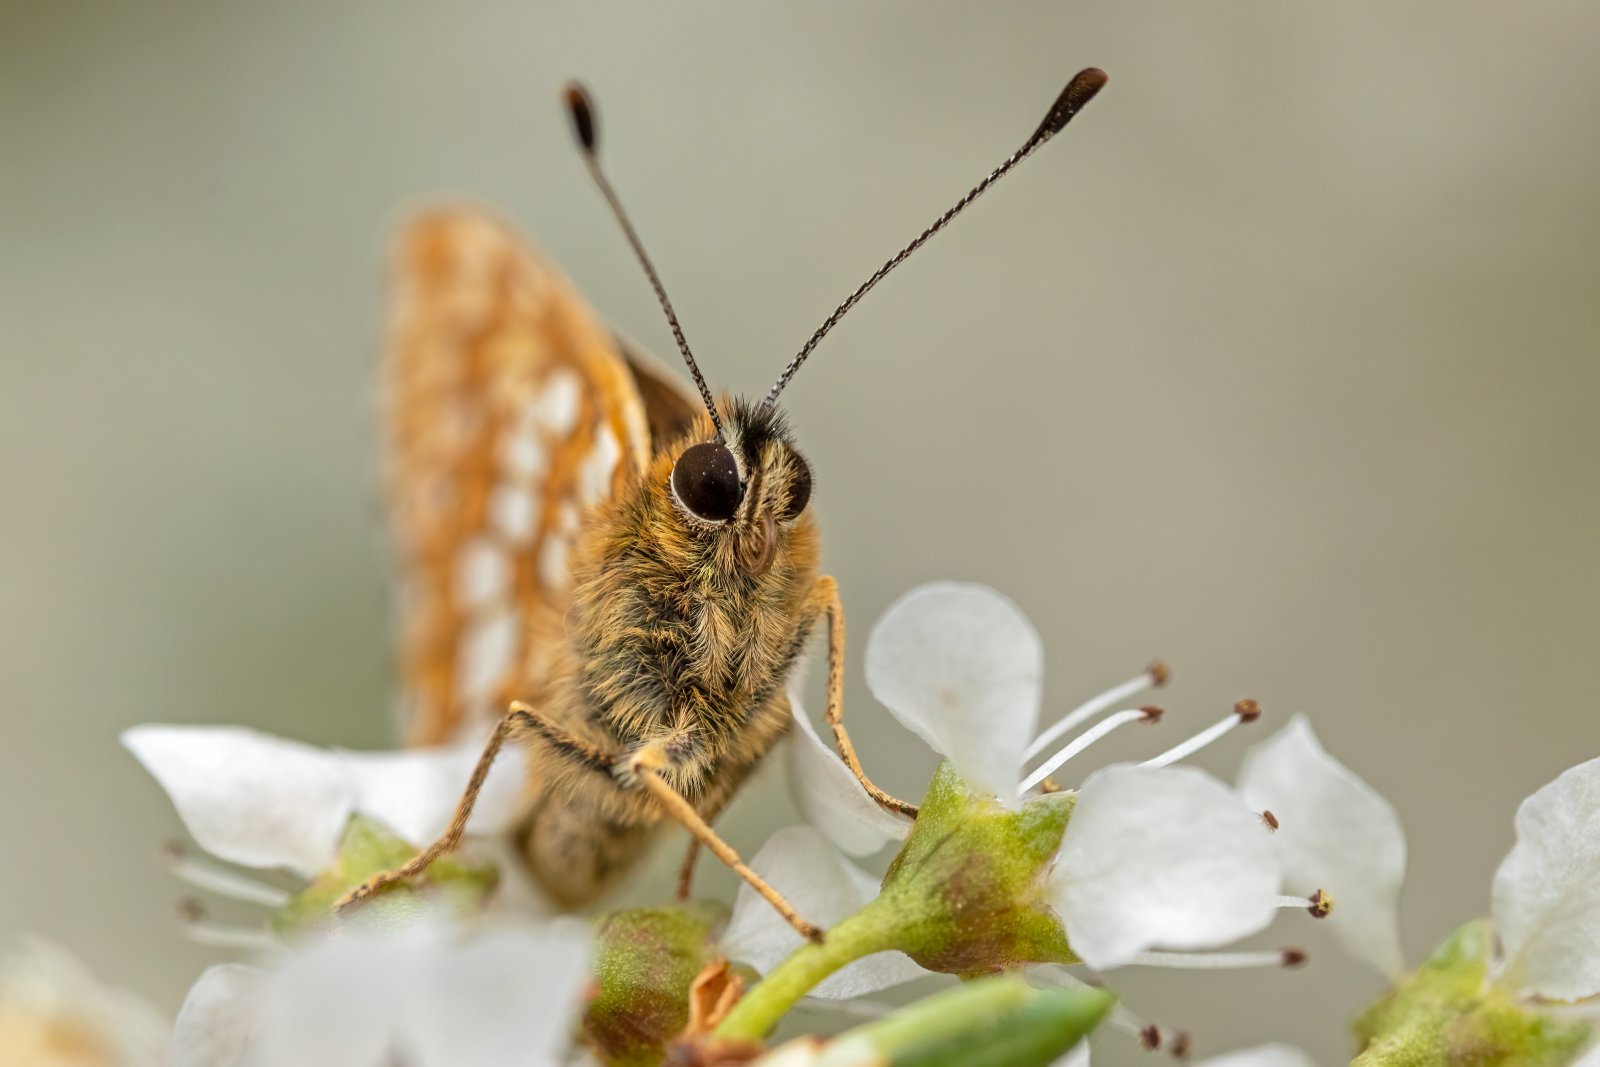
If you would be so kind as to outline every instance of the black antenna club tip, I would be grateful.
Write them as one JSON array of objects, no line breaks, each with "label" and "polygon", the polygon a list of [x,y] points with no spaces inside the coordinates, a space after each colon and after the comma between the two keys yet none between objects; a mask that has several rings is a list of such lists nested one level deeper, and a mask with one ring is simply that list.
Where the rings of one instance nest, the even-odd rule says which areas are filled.
[{"label": "black antenna club tip", "polygon": [[580,83],[574,81],[568,83],[563,92],[563,96],[573,125],[574,133],[580,145],[585,152],[592,153],[596,151],[598,136],[596,117],[592,101],[587,91]]},{"label": "black antenna club tip", "polygon": [[1055,135],[1071,121],[1081,109],[1101,91],[1109,81],[1109,76],[1104,70],[1090,67],[1081,71],[1072,78],[1056,99],[1034,136],[1035,141],[1041,141]]}]

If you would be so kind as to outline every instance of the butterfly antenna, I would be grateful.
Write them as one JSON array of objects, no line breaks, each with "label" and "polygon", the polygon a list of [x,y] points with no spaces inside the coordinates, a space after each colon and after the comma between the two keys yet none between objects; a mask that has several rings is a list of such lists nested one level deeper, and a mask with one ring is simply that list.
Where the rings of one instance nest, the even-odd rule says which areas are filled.
[{"label": "butterfly antenna", "polygon": [[693,356],[673,307],[658,274],[637,233],[600,164],[598,156],[598,129],[595,109],[590,96],[583,86],[572,81],[565,88],[564,97],[577,141],[590,174],[616,219],[652,286],[678,346],[713,422],[718,440],[724,440],[723,427],[710,390]]},{"label": "butterfly antenna", "polygon": [[1108,74],[1097,68],[1088,68],[1075,75],[1056,99],[1044,119],[1027,141],[867,279],[827,317],[788,364],[763,402],[764,409],[772,407],[782,391],[814,349],[861,298],[993,185],[1063,129],[1076,115],[1108,82]]}]

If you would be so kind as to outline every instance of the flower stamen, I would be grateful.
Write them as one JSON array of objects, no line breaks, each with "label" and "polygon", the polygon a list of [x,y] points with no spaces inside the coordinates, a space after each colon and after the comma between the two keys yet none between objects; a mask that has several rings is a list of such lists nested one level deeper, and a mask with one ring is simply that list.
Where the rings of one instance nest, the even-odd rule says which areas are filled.
[{"label": "flower stamen", "polygon": [[163,854],[173,875],[181,881],[192,887],[230,899],[280,910],[293,898],[289,892],[245,876],[220,865],[194,856],[181,844],[175,841],[164,844]]},{"label": "flower stamen", "polygon": [[1076,737],[1048,760],[1025,778],[1020,790],[1025,793],[1045,780],[1066,762],[1121,726],[1136,722],[1157,722],[1163,714],[1162,710],[1153,706],[1147,706],[1142,708],[1120,711],[1108,716],[1092,727]]},{"label": "flower stamen", "polygon": [[1280,909],[1293,909],[1306,911],[1315,918],[1326,918],[1333,910],[1334,902],[1332,897],[1323,890],[1319,889],[1308,897],[1287,895],[1278,897],[1275,906]]},{"label": "flower stamen", "polygon": [[[1307,961],[1307,954],[1298,948],[1287,948],[1278,951],[1197,953],[1153,951],[1141,953],[1131,961],[1133,965],[1161,967],[1171,969],[1216,970],[1274,967],[1299,967]],[[1296,906],[1305,905],[1302,899]]]},{"label": "flower stamen", "polygon": [[[1169,1042],[1174,1055],[1179,1056],[1186,1054],[1192,1039],[1188,1032],[1180,1029],[1166,1028],[1149,1022],[1118,1001],[1113,1005],[1104,1022],[1105,1027],[1137,1040],[1147,1049],[1156,1049]],[[1043,965],[1031,972],[1050,986],[1065,989],[1100,989],[1100,983],[1084,980],[1061,965]]]},{"label": "flower stamen", "polygon": [[281,944],[264,928],[233,926],[211,922],[202,904],[193,898],[186,898],[178,904],[178,916],[183,935],[193,942],[211,947],[263,951],[277,948]]},{"label": "flower stamen", "polygon": [[1141,765],[1151,767],[1164,767],[1193,755],[1221,738],[1240,725],[1255,722],[1263,714],[1257,701],[1247,699],[1236,702],[1231,713],[1219,722],[1163,753],[1146,761]]},{"label": "flower stamen", "polygon": [[1030,760],[1047,750],[1058,739],[1077,726],[1091,719],[1102,712],[1135,697],[1147,690],[1165,685],[1171,673],[1163,661],[1155,660],[1141,674],[1092,698],[1070,712],[1037,737],[1026,750],[1025,759]]},{"label": "flower stamen", "polygon": [[1181,1029],[1166,1030],[1154,1024],[1148,1024],[1138,1029],[1135,1035],[1144,1051],[1159,1051],[1165,1046],[1170,1055],[1175,1059],[1181,1060],[1187,1058],[1192,1046],[1192,1036],[1189,1031]]}]

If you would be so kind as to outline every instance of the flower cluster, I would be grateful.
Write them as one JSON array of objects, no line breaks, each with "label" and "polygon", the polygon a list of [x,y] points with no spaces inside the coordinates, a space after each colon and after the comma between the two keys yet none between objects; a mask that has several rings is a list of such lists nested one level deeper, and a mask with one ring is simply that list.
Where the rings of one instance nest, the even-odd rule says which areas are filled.
[{"label": "flower cluster", "polygon": [[[1010,601],[984,586],[941,584],[920,588],[891,606],[872,634],[866,650],[867,679],[875,696],[897,720],[939,752],[979,805],[990,804],[1025,823],[1039,806],[1060,810],[1064,833],[1049,844],[1043,897],[1060,921],[1073,958],[1099,970],[1158,959],[1149,950],[1205,949],[1225,944],[1265,928],[1280,907],[1312,910],[1307,896],[1283,897],[1281,862],[1261,819],[1233,789],[1181,760],[1260,714],[1253,702],[1242,701],[1215,726],[1139,764],[1110,765],[1088,776],[1076,790],[1062,790],[1050,778],[1115,728],[1161,720],[1157,707],[1118,708],[1118,704],[1166,680],[1161,664],[1081,706],[1042,732],[1038,730],[1043,676],[1043,645],[1029,621]],[[864,854],[911,827],[882,812],[800,714],[791,779],[807,819],[848,853]],[[798,900],[839,890],[779,880]],[[838,865],[804,864],[813,879],[838,877]],[[1031,773],[1026,764],[1050,752]],[[1094,723],[1065,742],[1074,727]]]},{"label": "flower cluster", "polygon": [[[1323,749],[1308,722],[1296,717],[1249,752],[1232,786],[1184,761],[1262,713],[1243,700],[1211,726],[1143,760],[1075,774],[1081,756],[1111,731],[1161,722],[1161,709],[1133,703],[1168,679],[1159,663],[1042,727],[1043,644],[1025,616],[1005,597],[981,586],[942,584],[919,588],[891,607],[870,635],[866,678],[877,701],[943,758],[913,818],[880,806],[811,725],[796,699],[789,777],[807,824],[777,831],[750,864],[827,935],[807,943],[747,886],[727,908],[714,902],[613,913],[592,924],[558,917],[492,848],[514,818],[524,767],[495,767],[470,827],[477,852],[435,864],[425,885],[385,894],[350,918],[335,918],[330,905],[347,888],[410,857],[446,823],[478,751],[474,745],[396,753],[330,752],[236,728],[147,726],[128,731],[124,742],[166,790],[203,856],[174,852],[173,872],[197,887],[267,908],[259,926],[222,928],[191,911],[192,935],[252,952],[251,962],[216,964],[195,983],[172,1031],[170,1061],[181,1065],[375,1064],[654,1063],[669,1055],[712,1062],[940,1064],[1088,1064],[1087,1033],[1099,1023],[1184,1053],[1188,1036],[1154,1028],[1095,988],[1120,967],[1147,965],[1200,968],[1300,964],[1301,950],[1227,951],[1289,909],[1321,918],[1349,950],[1381,971],[1390,989],[1356,1019],[1361,1064],[1572,1064],[1593,1045],[1588,1001],[1600,996],[1600,759],[1576,766],[1529,798],[1516,817],[1517,843],[1496,875],[1490,919],[1467,925],[1413,972],[1399,950],[1397,903],[1405,868],[1405,840],[1393,807]],[[936,973],[971,978],[832,1039],[809,1037],[766,1051],[772,1027],[801,1002],[848,1016],[880,1014],[870,994]],[[1288,1046],[1266,1045],[1204,1061],[1212,1067],[1305,1067],[1309,1058]],[[892,845],[896,855],[880,875],[857,864]]]}]

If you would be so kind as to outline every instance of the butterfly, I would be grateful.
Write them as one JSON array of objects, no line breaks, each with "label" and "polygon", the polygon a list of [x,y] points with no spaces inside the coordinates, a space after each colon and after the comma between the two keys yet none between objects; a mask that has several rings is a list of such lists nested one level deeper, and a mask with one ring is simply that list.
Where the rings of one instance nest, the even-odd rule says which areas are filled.
[{"label": "butterfly", "polygon": [[873,287],[999,179],[1060,131],[1105,84],[1105,73],[1092,68],[1075,75],[1027,142],[854,291],[816,330],[761,400],[714,398],[693,357],[656,271],[600,164],[595,108],[583,88],[569,85],[565,99],[584,161],[656,292],[694,387],[608,329],[568,281],[505,225],[481,211],[436,211],[413,221],[397,245],[395,308],[386,368],[391,502],[403,578],[402,674],[413,744],[441,744],[469,731],[490,730],[490,739],[447,832],[410,862],[353,890],[340,905],[348,908],[398,880],[424,875],[430,862],[457,845],[488,769],[507,738],[527,747],[530,757],[521,849],[535,880],[559,903],[576,907],[595,899],[627,872],[665,821],[680,822],[693,836],[682,887],[701,844],[734,869],[806,936],[821,936],[717,834],[710,824],[793,722],[786,688],[812,632],[825,628],[828,641],[827,721],[846,764],[880,806],[914,818],[916,807],[882,792],[865,775],[842,721],[844,623],[837,585],[820,571],[820,534],[811,505],[812,472],[777,401],[782,391],[825,334]]}]

